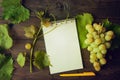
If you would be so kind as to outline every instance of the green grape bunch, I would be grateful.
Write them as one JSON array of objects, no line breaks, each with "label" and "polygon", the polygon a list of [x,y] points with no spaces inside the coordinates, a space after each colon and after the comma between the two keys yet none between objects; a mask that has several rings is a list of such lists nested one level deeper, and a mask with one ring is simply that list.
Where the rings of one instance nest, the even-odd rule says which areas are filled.
[{"label": "green grape bunch", "polygon": [[93,25],[89,24],[88,24],[85,26],[88,33],[87,33],[85,41],[85,44],[87,44],[87,49],[90,53],[90,63],[92,63],[94,68],[96,71],[100,71],[101,70],[101,66],[106,64],[106,62],[107,62],[105,58],[107,52],[107,48],[108,50],[111,46],[111,42],[114,37],[114,32],[112,30],[106,31],[106,28],[104,27],[100,24],[94,23]]}]

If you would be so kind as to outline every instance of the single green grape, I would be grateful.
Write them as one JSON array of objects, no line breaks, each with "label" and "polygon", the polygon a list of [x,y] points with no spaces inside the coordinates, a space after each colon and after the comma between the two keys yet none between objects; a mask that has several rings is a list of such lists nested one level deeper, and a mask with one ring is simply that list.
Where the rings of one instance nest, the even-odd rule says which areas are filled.
[{"label": "single green grape", "polygon": [[85,39],[85,44],[89,44],[88,39]]},{"label": "single green grape", "polygon": [[90,58],[90,63],[94,63],[96,60],[95,58]]},{"label": "single green grape", "polygon": [[86,30],[88,30],[93,27],[92,26],[91,24],[87,24],[86,26]]},{"label": "single green grape", "polygon": [[90,46],[88,46],[87,50],[90,51],[92,51],[94,49]]},{"label": "single green grape", "polygon": [[89,54],[95,54],[96,52],[95,53],[93,50],[89,52],[91,53]]},{"label": "single green grape", "polygon": [[100,66],[100,63],[97,61],[96,60],[93,64],[94,67]]},{"label": "single green grape", "polygon": [[95,40],[92,38],[88,38],[88,42],[89,44],[93,42]]},{"label": "single green grape", "polygon": [[103,58],[103,54],[99,52],[97,54],[97,58],[99,59]]},{"label": "single green grape", "polygon": [[100,37],[99,35],[95,35],[94,38],[95,39],[101,38]]},{"label": "single green grape", "polygon": [[105,36],[104,32],[103,34],[102,32],[100,35],[101,38],[104,38]]},{"label": "single green grape", "polygon": [[111,47],[111,43],[109,42],[105,42],[106,48],[110,48]]},{"label": "single green grape", "polygon": [[94,23],[93,26],[94,28],[99,25],[96,23]]},{"label": "single green grape", "polygon": [[30,43],[26,43],[25,45],[25,49],[29,49],[27,50],[31,49],[31,44]]},{"label": "single green grape", "polygon": [[96,44],[98,45],[102,43],[102,40],[99,38],[98,37],[95,41]]},{"label": "single green grape", "polygon": [[100,71],[101,70],[101,66],[100,65],[98,66],[94,66],[94,68],[96,71]]},{"label": "single green grape", "polygon": [[106,45],[104,44],[100,44],[99,46],[99,50],[106,50]]},{"label": "single green grape", "polygon": [[97,25],[94,27],[96,31],[102,31],[102,26],[101,25]]},{"label": "single green grape", "polygon": [[88,29],[89,34],[90,33],[94,32],[94,28],[89,28],[91,29]]},{"label": "single green grape", "polygon": [[101,58],[100,60],[100,64],[103,65],[105,65],[107,62],[105,58]]},{"label": "single green grape", "polygon": [[105,39],[106,38],[101,38],[102,43],[104,44],[106,42]]},{"label": "single green grape", "polygon": [[98,47],[97,47],[92,50],[96,53],[100,51]]},{"label": "single green grape", "polygon": [[91,54],[90,55],[90,59],[95,59],[96,61],[97,57],[95,53]]},{"label": "single green grape", "polygon": [[89,45],[93,48],[95,48],[99,46],[94,42]]},{"label": "single green grape", "polygon": [[114,35],[114,32],[112,31],[107,31],[106,34],[112,36]]},{"label": "single green grape", "polygon": [[110,35],[106,35],[105,38],[106,41],[110,41],[112,38],[112,36]]},{"label": "single green grape", "polygon": [[106,51],[108,50],[105,49],[101,50],[102,55],[103,54],[106,54],[108,52]]},{"label": "single green grape", "polygon": [[93,31],[92,33],[93,37],[97,36],[98,35],[96,31]]},{"label": "single green grape", "polygon": [[88,38],[93,38],[93,35],[90,33],[89,33],[85,36]]},{"label": "single green grape", "polygon": [[94,41],[93,38],[88,38],[85,40],[85,44],[89,44],[93,42]]}]

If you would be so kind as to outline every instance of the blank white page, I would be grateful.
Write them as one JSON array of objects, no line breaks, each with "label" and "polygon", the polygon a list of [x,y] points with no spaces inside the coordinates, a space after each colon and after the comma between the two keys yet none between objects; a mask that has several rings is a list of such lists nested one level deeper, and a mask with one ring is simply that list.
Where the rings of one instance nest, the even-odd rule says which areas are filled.
[{"label": "blank white page", "polygon": [[46,28],[47,27],[43,27],[44,38],[46,50],[47,54],[49,55],[50,61],[52,65],[53,66],[49,66],[50,72],[50,74],[52,74],[68,71],[80,69],[84,68],[83,67],[81,53],[80,46],[78,38],[77,30],[76,25],[75,19],[70,19],[70,20],[66,22],[65,20],[59,21],[57,21],[57,25],[56,26],[54,25],[50,26]]}]

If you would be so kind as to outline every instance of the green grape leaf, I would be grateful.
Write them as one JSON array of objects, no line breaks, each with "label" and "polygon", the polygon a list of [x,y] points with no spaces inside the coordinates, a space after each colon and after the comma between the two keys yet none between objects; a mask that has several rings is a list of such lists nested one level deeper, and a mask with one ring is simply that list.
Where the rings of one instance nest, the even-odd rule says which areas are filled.
[{"label": "green grape leaf", "polygon": [[77,23],[76,23],[78,31],[78,32],[80,43],[81,48],[86,48],[87,46],[84,42],[86,38],[87,30],[86,31],[85,26],[88,24],[92,24],[93,20],[93,16],[92,15],[88,13],[84,13],[83,15],[77,15],[76,18]]},{"label": "green grape leaf", "polygon": [[25,27],[24,29],[25,35],[24,33],[25,37],[30,38],[34,38],[35,34],[37,31],[36,27],[32,25],[28,27]]},{"label": "green grape leaf", "polygon": [[23,53],[19,53],[17,57],[17,62],[22,68],[25,64],[26,59]]},{"label": "green grape leaf", "polygon": [[2,0],[2,6],[7,7],[14,5],[16,6],[21,4],[21,1],[20,3],[21,0]]},{"label": "green grape leaf", "polygon": [[5,80],[11,80],[12,75],[14,67],[13,69],[13,60],[11,56],[5,56],[4,54],[0,54],[0,79]]},{"label": "green grape leaf", "polygon": [[113,40],[112,39],[112,44],[110,45],[112,45],[110,49],[111,50],[113,50],[120,47],[120,25],[116,24],[115,24],[111,22],[107,19],[104,19],[102,22],[103,26],[106,27],[107,30],[112,30],[113,31],[115,36]]},{"label": "green grape leaf", "polygon": [[4,49],[8,49],[12,47],[13,43],[13,41],[11,37],[9,36],[8,29],[8,25],[7,24],[3,24],[1,25],[0,26],[0,47]]},{"label": "green grape leaf", "polygon": [[44,52],[42,51],[36,51],[34,55],[34,62],[33,60],[34,67],[35,65],[38,69],[42,69],[46,67],[47,66],[51,65],[50,62],[48,55]]},{"label": "green grape leaf", "polygon": [[3,16],[2,14],[3,19],[8,20],[9,20],[14,24],[16,24],[24,21],[28,19],[29,19],[30,13],[30,11],[22,5],[21,6],[21,2],[20,1],[22,0],[3,0],[2,2],[2,6],[4,10],[3,11]]}]

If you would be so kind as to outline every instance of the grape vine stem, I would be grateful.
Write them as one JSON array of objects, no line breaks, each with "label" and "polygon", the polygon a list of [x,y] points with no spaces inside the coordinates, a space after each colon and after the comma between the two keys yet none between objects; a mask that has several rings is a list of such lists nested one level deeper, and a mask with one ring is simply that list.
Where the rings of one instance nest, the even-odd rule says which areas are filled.
[{"label": "grape vine stem", "polygon": [[42,27],[40,26],[38,31],[37,34],[36,34],[34,39],[32,45],[30,52],[30,72],[31,74],[33,70],[32,69],[33,63],[32,59],[33,61],[32,57],[33,58],[34,49],[37,41],[39,37],[40,36],[38,35],[42,36],[42,34],[40,35],[40,33],[42,29]]}]

